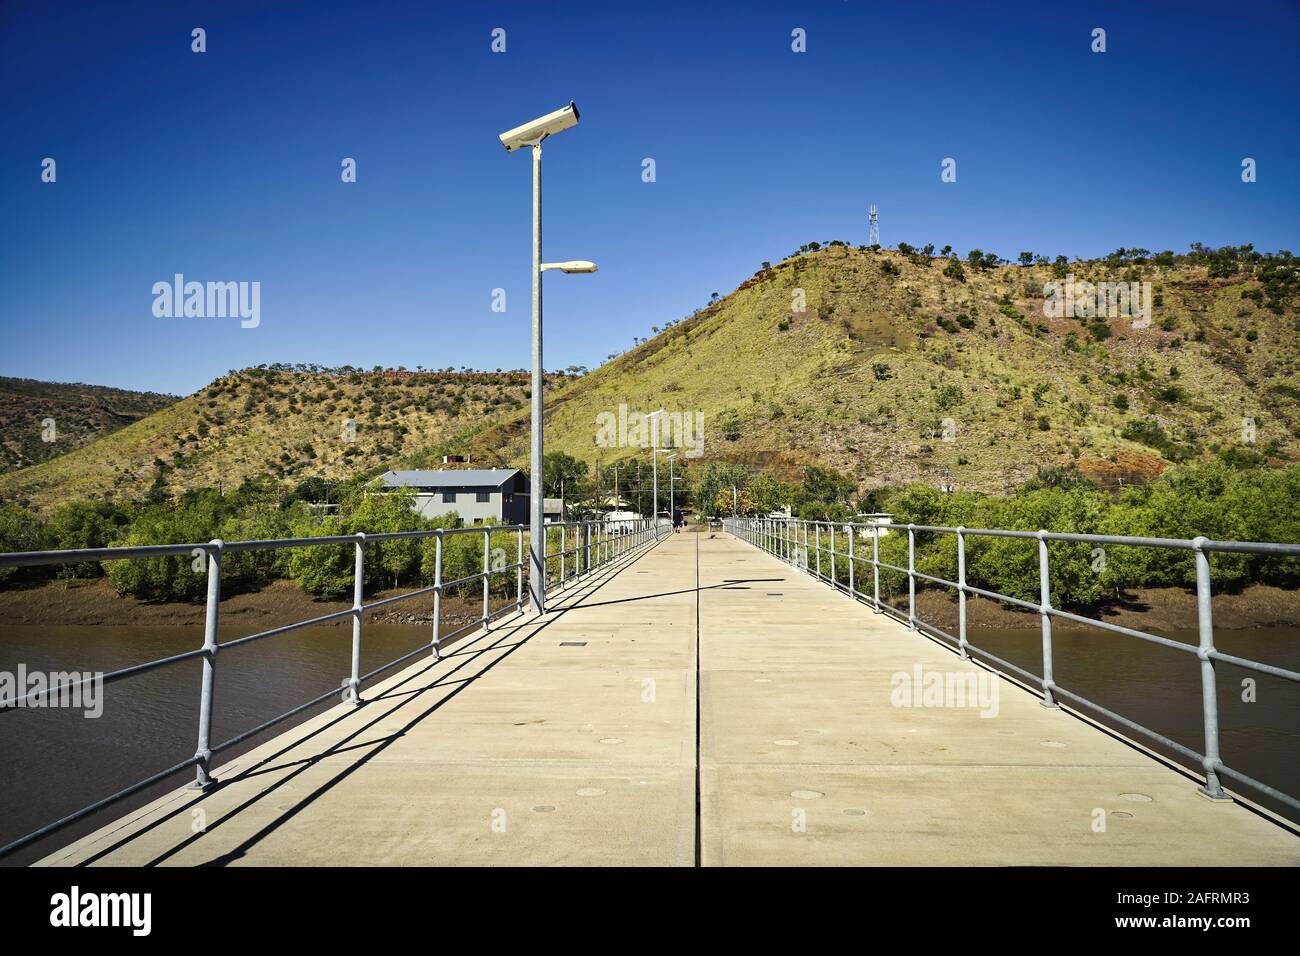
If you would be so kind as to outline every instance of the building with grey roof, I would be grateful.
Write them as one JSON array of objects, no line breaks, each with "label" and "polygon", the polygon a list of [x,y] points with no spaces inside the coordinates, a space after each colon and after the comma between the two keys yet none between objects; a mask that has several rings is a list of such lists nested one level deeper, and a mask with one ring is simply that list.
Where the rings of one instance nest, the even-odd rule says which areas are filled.
[{"label": "building with grey roof", "polygon": [[524,524],[528,523],[529,493],[527,482],[520,470],[510,468],[466,469],[390,471],[380,475],[375,484],[382,489],[410,488],[414,493],[414,509],[424,517],[433,518],[455,511],[463,524]]}]

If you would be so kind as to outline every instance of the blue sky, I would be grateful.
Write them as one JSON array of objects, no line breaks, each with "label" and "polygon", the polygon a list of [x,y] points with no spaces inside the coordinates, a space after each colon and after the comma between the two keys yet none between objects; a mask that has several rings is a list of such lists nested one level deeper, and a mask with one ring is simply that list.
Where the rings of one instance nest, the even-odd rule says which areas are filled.
[{"label": "blue sky", "polygon": [[[867,206],[879,205],[882,241],[1089,256],[1124,246],[1184,250],[1191,241],[1300,250],[1297,170],[1300,15],[1294,3],[953,3],[832,0],[804,3],[46,3],[7,0],[0,20],[0,374],[189,393],[229,369],[276,361],[369,366],[516,368],[529,364],[530,160],[499,147],[498,132],[576,99],[583,120],[544,147],[545,258],[594,258],[598,275],[546,277],[546,367],[594,366],[664,321],[683,316],[809,240],[867,241]],[[156,319],[151,287],[178,272],[193,280],[261,282],[261,325],[250,330],[229,319]],[[1258,161],[1258,182],[1241,183],[1242,157]],[[207,53],[191,53],[190,30],[207,29]],[[357,159],[358,182],[340,182],[342,158]],[[1092,28],[1107,30],[1107,53],[1090,52]],[[944,157],[957,159],[957,183],[939,181]],[[39,181],[44,157],[57,160],[57,183]],[[791,52],[793,28],[807,30],[807,53]],[[490,52],[493,28],[506,29],[506,53]],[[642,182],[643,158],[655,159],[657,182]],[[506,313],[490,310],[496,287],[506,289]]]}]

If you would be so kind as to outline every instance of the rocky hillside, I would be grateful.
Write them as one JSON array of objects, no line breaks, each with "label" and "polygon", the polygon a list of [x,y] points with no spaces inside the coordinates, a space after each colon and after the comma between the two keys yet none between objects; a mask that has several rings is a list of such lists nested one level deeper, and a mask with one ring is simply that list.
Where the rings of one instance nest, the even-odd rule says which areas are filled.
[{"label": "rocky hillside", "polygon": [[[763,465],[791,478],[805,462],[833,466],[869,487],[920,480],[994,492],[1016,485],[1043,465],[1072,463],[1107,484],[1143,479],[1174,462],[1224,454],[1277,463],[1300,453],[1300,336],[1295,259],[1259,256],[1248,248],[1187,254],[1118,253],[1105,260],[1010,265],[976,252],[964,259],[832,244],[765,267],[739,288],[563,389],[548,401],[547,446],[600,464],[648,453],[634,448],[602,447],[597,438],[601,413],[617,415],[621,402],[631,411],[703,412],[705,458]],[[1045,315],[1044,284],[1073,281],[1149,283],[1150,316],[1081,317]],[[525,462],[527,421],[522,414],[476,434],[467,447]]]},{"label": "rocky hillside", "polygon": [[463,444],[475,430],[527,402],[528,382],[523,372],[323,372],[271,367],[229,373],[198,392],[94,442],[39,465],[0,476],[0,499],[26,502],[42,510],[76,498],[136,500],[156,489],[170,496],[195,487],[235,487],[245,479],[266,476],[291,484],[308,477],[343,478],[404,463],[427,461],[451,444]]},{"label": "rocky hillside", "polygon": [[51,383],[28,379],[0,377],[0,474],[45,461],[80,447],[126,426],[176,401],[176,396],[82,384]]},{"label": "rocky hillside", "polygon": [[[1278,464],[1300,456],[1300,278],[1291,255],[1262,256],[1247,247],[1151,255],[1140,249],[1089,262],[1036,259],[1014,266],[975,251],[962,260],[910,249],[884,250],[833,244],[805,249],[760,271],[741,286],[582,377],[554,374],[547,381],[547,447],[597,465],[650,460],[636,433],[602,435],[601,422],[660,409],[703,421],[703,459],[766,467],[788,481],[810,463],[835,467],[868,488],[919,480],[996,493],[1018,485],[1042,466],[1071,464],[1108,485],[1144,480],[1172,463],[1220,456]],[[436,462],[443,452],[466,454],[473,463],[527,465],[528,383],[524,372],[369,372],[274,366],[227,374],[201,391],[47,462],[0,475],[0,498],[47,507],[74,498],[134,499],[268,476],[288,484],[315,476],[331,478]],[[1096,317],[1045,309],[1044,285],[1068,281],[1149,283],[1149,314]],[[28,400],[23,420],[40,441],[35,399]],[[122,415],[135,405],[105,406]]]}]

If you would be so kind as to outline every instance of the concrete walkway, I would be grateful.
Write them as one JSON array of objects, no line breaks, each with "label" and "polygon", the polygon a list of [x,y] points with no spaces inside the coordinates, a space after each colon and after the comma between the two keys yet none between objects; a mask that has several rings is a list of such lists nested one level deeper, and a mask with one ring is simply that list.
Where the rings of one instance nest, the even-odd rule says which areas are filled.
[{"label": "concrete walkway", "polygon": [[[544,618],[497,626],[490,634],[453,644],[445,661],[420,663],[363,693],[364,707],[341,705],[215,771],[223,786],[204,797],[182,789],[49,857],[42,863],[124,865],[692,865],[695,857],[695,567],[668,547],[656,547],[549,597],[562,608]],[[191,833],[194,811],[205,814],[205,832]]]},{"label": "concrete walkway", "polygon": [[[682,534],[563,593],[559,610],[462,642],[443,662],[418,664],[368,692],[365,707],[338,707],[217,770],[224,785],[206,796],[179,790],[45,859],[45,864],[471,864],[659,865],[844,864],[1296,865],[1300,839],[1240,806],[1207,802],[1187,778],[1008,682],[997,681],[998,716],[983,719],[976,708],[893,706],[894,673],[989,673],[740,541],[721,534]],[[197,812],[206,828],[192,833]]]},{"label": "concrete walkway", "polygon": [[[701,542],[701,702],[704,865],[1293,865],[1300,861],[1300,839],[1238,805],[1209,802],[1186,777],[1063,711],[1044,708],[1035,695],[959,658],[956,654],[745,543],[707,538]],[[975,707],[898,707],[891,702],[894,674],[914,675],[919,664],[923,673],[970,674],[997,682],[997,716],[984,718]]]}]

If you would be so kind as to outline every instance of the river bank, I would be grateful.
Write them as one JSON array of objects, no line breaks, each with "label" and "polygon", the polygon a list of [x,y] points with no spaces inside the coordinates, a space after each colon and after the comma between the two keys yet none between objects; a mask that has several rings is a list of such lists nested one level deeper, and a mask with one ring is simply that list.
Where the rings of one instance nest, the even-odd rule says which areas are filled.
[{"label": "river bank", "polygon": [[[1198,626],[1196,593],[1189,589],[1171,588],[1135,588],[1125,592],[1123,598],[1109,601],[1098,608],[1074,613],[1134,629],[1193,630]],[[1215,594],[1213,601],[1213,618],[1216,629],[1227,630],[1278,626],[1291,627],[1300,625],[1300,591],[1282,589],[1267,585],[1251,585],[1240,592]],[[969,596],[967,604],[967,627],[1009,629],[1038,627],[1038,613],[1005,605],[977,596]],[[935,589],[927,589],[917,593],[917,614],[922,620],[954,632],[958,625],[959,605],[956,595]],[[906,609],[908,597],[903,593],[888,600],[892,605]],[[1084,626],[1061,621],[1057,627]]]},{"label": "river bank", "polygon": [[[0,588],[0,624],[19,625],[202,626],[205,615],[204,604],[144,602],[129,596],[119,596],[107,578],[68,581],[48,581],[29,586]],[[250,631],[281,626],[351,608],[351,601],[317,599],[290,581],[277,579],[258,591],[232,595],[222,599],[220,613],[222,624],[247,624]],[[432,594],[381,608],[367,615],[365,620],[386,624],[432,624]],[[448,597],[443,600],[443,629],[481,617],[481,598]],[[366,596],[367,603],[399,594],[411,589],[384,590]],[[494,597],[493,608],[508,601]],[[347,619],[330,623],[351,626]]]},{"label": "river bank", "polygon": [[[117,595],[110,582],[101,578],[75,581],[48,581],[33,585],[0,589],[0,624],[189,626],[204,623],[203,604],[153,603]],[[248,623],[253,630],[278,626],[347,609],[351,601],[316,599],[291,581],[277,580],[258,591],[224,597],[220,615],[225,623]],[[1195,592],[1181,588],[1136,588],[1099,608],[1101,619],[1133,628],[1190,629],[1197,627]],[[1213,609],[1216,629],[1231,629],[1300,625],[1300,591],[1253,584],[1239,593],[1215,594]],[[996,628],[1037,627],[1037,614],[973,596],[968,601],[968,626]],[[928,588],[917,595],[919,617],[948,630],[957,626],[958,604],[954,595]],[[432,624],[432,596],[426,596],[379,609],[366,619],[388,624]],[[444,624],[469,622],[481,615],[481,599],[450,596],[443,601]],[[404,593],[403,589],[383,591],[367,596],[368,602]],[[890,602],[906,606],[906,594]],[[493,599],[494,607],[505,601]]]}]

